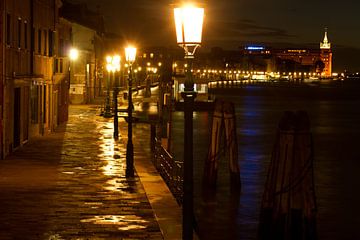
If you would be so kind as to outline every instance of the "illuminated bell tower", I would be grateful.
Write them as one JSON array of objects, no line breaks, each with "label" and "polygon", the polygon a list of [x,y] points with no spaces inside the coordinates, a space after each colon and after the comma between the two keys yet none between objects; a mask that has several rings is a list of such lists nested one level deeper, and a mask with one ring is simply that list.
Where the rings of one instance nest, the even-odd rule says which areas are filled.
[{"label": "illuminated bell tower", "polygon": [[321,60],[324,64],[325,65],[322,73],[322,76],[329,77],[332,75],[332,55],[331,44],[328,40],[327,33],[327,29],[325,29],[325,33],[324,37],[323,42],[320,42],[320,56]]}]

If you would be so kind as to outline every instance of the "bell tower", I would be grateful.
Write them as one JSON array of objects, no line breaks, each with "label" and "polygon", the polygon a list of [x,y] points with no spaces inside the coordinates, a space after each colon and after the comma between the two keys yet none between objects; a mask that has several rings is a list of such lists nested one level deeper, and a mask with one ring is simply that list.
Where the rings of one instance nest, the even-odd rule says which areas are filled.
[{"label": "bell tower", "polygon": [[322,74],[322,76],[327,77],[331,77],[332,73],[332,55],[331,44],[328,40],[327,33],[327,28],[325,28],[325,33],[324,37],[323,42],[320,42],[320,56],[321,60],[324,64],[324,68]]}]

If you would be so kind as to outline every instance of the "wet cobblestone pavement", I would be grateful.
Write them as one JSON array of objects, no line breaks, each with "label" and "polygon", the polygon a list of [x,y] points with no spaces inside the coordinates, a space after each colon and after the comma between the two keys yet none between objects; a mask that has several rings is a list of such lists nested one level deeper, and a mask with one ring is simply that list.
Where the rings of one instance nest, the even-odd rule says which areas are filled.
[{"label": "wet cobblestone pavement", "polygon": [[112,119],[105,119],[97,115],[97,107],[81,106],[70,106],[69,122],[55,133],[33,141],[5,160],[0,160],[0,239],[163,239],[157,222],[139,178],[125,179],[125,171],[126,141],[120,139],[116,144],[113,139]]}]

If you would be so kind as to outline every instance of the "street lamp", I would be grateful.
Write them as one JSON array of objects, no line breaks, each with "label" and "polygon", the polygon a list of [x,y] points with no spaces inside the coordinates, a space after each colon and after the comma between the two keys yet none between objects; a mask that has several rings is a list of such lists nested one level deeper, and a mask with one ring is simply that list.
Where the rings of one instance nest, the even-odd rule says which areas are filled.
[{"label": "street lamp", "polygon": [[128,85],[128,140],[127,144],[126,161],[126,177],[134,177],[133,157],[133,153],[132,132],[132,110],[133,106],[132,101],[132,64],[134,63],[136,56],[136,48],[131,46],[129,46],[125,48],[125,54],[126,62],[127,62],[129,66]]},{"label": "street lamp", "polygon": [[107,91],[105,105],[105,111],[103,116],[107,118],[110,118],[112,116],[110,110],[110,88],[111,72],[113,71],[112,58],[111,56],[107,56],[106,59],[107,64],[106,65],[106,69],[108,73],[107,84]]},{"label": "street lamp", "polygon": [[196,49],[200,46],[201,42],[204,13],[204,8],[191,5],[187,5],[174,8],[174,16],[176,29],[177,41],[178,45],[185,50],[185,60],[187,61],[185,86],[184,90],[181,94],[184,100],[184,162],[183,160],[184,168],[184,174],[183,189],[184,193],[183,198],[183,234],[182,232],[183,239],[192,239],[193,235],[194,216],[193,213],[193,110],[194,100],[196,96],[196,92],[194,90],[194,83],[191,68],[192,70],[192,63]]},{"label": "street lamp", "polygon": [[69,86],[70,88],[71,78],[71,63],[76,60],[78,59],[79,55],[79,51],[75,48],[71,48],[68,55],[69,57],[69,65],[68,69],[69,79]]},{"label": "street lamp", "polygon": [[72,48],[71,50],[70,48],[69,54],[70,60],[76,60],[78,58],[79,54],[78,50],[76,48]]}]

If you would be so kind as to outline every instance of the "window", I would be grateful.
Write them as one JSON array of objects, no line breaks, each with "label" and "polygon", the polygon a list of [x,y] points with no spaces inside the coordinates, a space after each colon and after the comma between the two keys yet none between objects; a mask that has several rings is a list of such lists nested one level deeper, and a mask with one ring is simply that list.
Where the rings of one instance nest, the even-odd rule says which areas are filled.
[{"label": "window", "polygon": [[24,48],[27,49],[28,47],[28,36],[27,23],[28,22],[24,21]]},{"label": "window", "polygon": [[48,45],[49,51],[48,53],[51,58],[53,55],[53,44],[54,46],[53,40],[54,34],[52,30],[49,30],[48,33]]},{"label": "window", "polygon": [[62,73],[63,73],[63,59],[60,59],[60,64],[59,68],[60,66],[59,72]]},{"label": "window", "polygon": [[55,67],[55,73],[63,73],[63,62],[64,64],[63,58],[56,58],[55,60],[55,64],[54,69]]},{"label": "window", "polygon": [[31,123],[38,123],[38,117],[39,113],[38,109],[39,99],[39,86],[37,85],[31,85],[30,93],[31,95],[30,99],[31,109]]},{"label": "window", "polygon": [[64,56],[65,52],[65,44],[64,39],[60,38],[59,41],[59,55],[60,57],[64,57],[65,55]]},{"label": "window", "polygon": [[10,45],[11,41],[11,15],[9,14],[7,14],[6,19],[6,44],[9,45]]},{"label": "window", "polygon": [[18,40],[17,38],[18,42],[17,44],[18,48],[21,48],[21,27],[22,23],[21,18],[18,18]]},{"label": "window", "polygon": [[54,72],[57,73],[59,72],[58,68],[59,70],[59,60],[57,57],[55,60],[55,64],[54,69],[55,67]]},{"label": "window", "polygon": [[43,51],[44,49],[43,54],[45,56],[47,56],[47,46],[48,48],[47,44],[48,46],[47,37],[47,30],[44,30],[44,47]]},{"label": "window", "polygon": [[42,36],[41,38],[42,34],[42,32],[39,28],[38,33],[38,53],[41,54],[41,44]]}]

